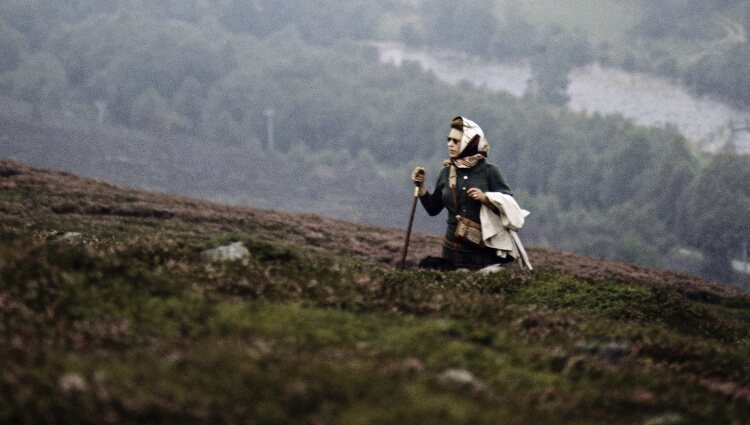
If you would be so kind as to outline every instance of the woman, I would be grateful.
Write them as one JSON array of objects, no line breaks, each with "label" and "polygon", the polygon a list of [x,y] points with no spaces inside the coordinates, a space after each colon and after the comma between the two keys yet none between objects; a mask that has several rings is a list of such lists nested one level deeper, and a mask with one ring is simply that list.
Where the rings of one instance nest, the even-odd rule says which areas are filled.
[{"label": "woman", "polygon": [[[445,168],[439,173],[434,193],[429,193],[424,185],[425,173],[423,168],[417,166],[412,175],[412,180],[419,189],[419,198],[428,215],[435,216],[445,207],[449,212],[442,256],[445,263],[441,268],[453,269],[458,268],[477,269],[495,264],[513,261],[511,256],[500,257],[495,249],[484,246],[481,238],[480,211],[483,204],[497,213],[496,207],[488,200],[486,192],[500,192],[512,196],[511,190],[502,177],[498,168],[486,161],[489,145],[480,126],[468,119],[460,116],[453,119],[447,138],[450,159],[444,162]],[[477,239],[477,227],[480,234]]]}]

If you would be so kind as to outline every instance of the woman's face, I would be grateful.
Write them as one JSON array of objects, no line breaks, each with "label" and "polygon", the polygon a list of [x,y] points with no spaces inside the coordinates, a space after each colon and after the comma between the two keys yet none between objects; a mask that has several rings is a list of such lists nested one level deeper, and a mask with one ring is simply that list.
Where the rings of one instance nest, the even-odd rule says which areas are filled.
[{"label": "woman's face", "polygon": [[447,139],[447,144],[450,158],[456,158],[459,154],[459,149],[461,140],[463,133],[457,129],[451,128],[448,134]]}]

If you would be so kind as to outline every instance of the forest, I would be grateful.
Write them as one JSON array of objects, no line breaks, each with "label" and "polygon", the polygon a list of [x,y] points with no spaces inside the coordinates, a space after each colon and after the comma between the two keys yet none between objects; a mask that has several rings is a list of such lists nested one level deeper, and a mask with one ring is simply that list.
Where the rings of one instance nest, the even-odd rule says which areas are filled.
[{"label": "forest", "polygon": [[[533,212],[522,236],[534,245],[692,272],[727,281],[736,280],[727,264],[750,238],[750,158],[728,152],[708,157],[695,156],[677,130],[641,128],[618,116],[583,115],[559,106],[559,75],[544,70],[566,69],[592,61],[602,52],[580,34],[563,29],[504,24],[483,11],[492,2],[473,0],[459,9],[442,1],[418,2],[425,20],[409,25],[391,22],[393,17],[418,7],[401,1],[380,2],[315,0],[301,3],[277,0],[211,2],[204,0],[151,2],[135,0],[84,1],[6,0],[0,4],[0,95],[31,106],[27,115],[13,116],[13,122],[43,123],[52,116],[65,117],[73,144],[83,124],[101,122],[125,143],[137,137],[143,145],[163,146],[166,140],[183,162],[155,166],[175,168],[178,177],[190,172],[184,168],[210,162],[223,170],[191,177],[215,192],[203,196],[251,204],[262,198],[261,206],[316,212],[400,227],[393,218],[407,206],[409,191],[408,175],[413,165],[426,165],[432,182],[446,154],[444,140],[449,118],[461,113],[481,124],[491,143],[490,161],[498,165],[524,207]],[[376,51],[361,42],[392,32],[395,24],[398,36],[411,43],[443,44],[477,53],[488,45],[496,57],[531,55],[540,85],[541,95],[518,99],[465,85],[448,86],[413,63],[398,67],[379,63]],[[730,60],[747,67],[747,42],[731,58],[708,55],[685,72],[697,88],[747,101],[750,73],[725,65]],[[275,110],[275,152],[268,152],[264,111]],[[454,22],[478,17],[472,32],[454,30]],[[185,184],[163,182],[151,188],[190,192]],[[674,36],[687,29],[679,25],[647,36]],[[31,142],[61,150],[51,135]],[[648,17],[665,11],[646,8]],[[442,223],[432,223],[430,228],[439,233]],[[246,160],[228,153],[247,152]]]},{"label": "forest", "polygon": [[[419,19],[408,20],[401,28],[400,40],[414,46],[448,47],[468,51],[484,57],[505,60],[523,58],[530,60],[539,84],[548,88],[539,94],[562,105],[567,99],[558,95],[566,89],[566,76],[572,68],[596,61],[603,64],[679,78],[698,93],[714,95],[746,106],[750,105],[750,42],[747,35],[750,30],[750,3],[740,0],[678,0],[578,1],[552,0],[525,3],[508,0],[470,0],[459,4],[445,0],[423,0],[413,12]],[[589,17],[577,16],[566,25],[565,18],[552,23],[529,12],[535,3],[552,15],[568,7]],[[445,31],[457,22],[472,22],[472,31]],[[601,29],[590,23],[598,23]]]}]

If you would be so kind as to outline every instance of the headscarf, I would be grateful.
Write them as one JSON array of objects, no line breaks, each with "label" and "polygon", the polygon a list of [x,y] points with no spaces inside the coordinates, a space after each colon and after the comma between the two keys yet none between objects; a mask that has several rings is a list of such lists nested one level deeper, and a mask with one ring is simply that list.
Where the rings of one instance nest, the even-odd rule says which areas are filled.
[{"label": "headscarf", "polygon": [[453,118],[452,123],[460,122],[461,124],[462,137],[459,148],[459,154],[457,158],[463,158],[480,153],[485,157],[486,157],[489,152],[489,145],[483,131],[476,123],[469,119],[461,116]]},{"label": "headscarf", "polygon": [[482,129],[474,122],[462,116],[453,118],[451,127],[456,129],[456,123],[460,123],[462,136],[459,147],[459,154],[454,158],[444,161],[445,166],[450,167],[449,174],[449,186],[452,192],[454,207],[456,204],[457,168],[471,168],[478,164],[481,160],[485,159],[489,151],[489,145],[485,137]]}]

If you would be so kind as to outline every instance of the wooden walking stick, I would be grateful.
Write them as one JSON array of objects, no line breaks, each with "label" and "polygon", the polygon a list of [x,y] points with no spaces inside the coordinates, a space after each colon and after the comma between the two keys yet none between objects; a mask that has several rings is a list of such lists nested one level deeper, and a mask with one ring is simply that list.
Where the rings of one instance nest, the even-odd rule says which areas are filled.
[{"label": "wooden walking stick", "polygon": [[[402,255],[400,265],[400,269],[403,270],[405,266],[412,226],[417,204],[417,200],[419,197],[419,193],[420,187],[416,186],[414,191],[413,200],[406,232],[404,244],[402,251]],[[417,174],[424,174],[424,171],[421,171]]]}]

